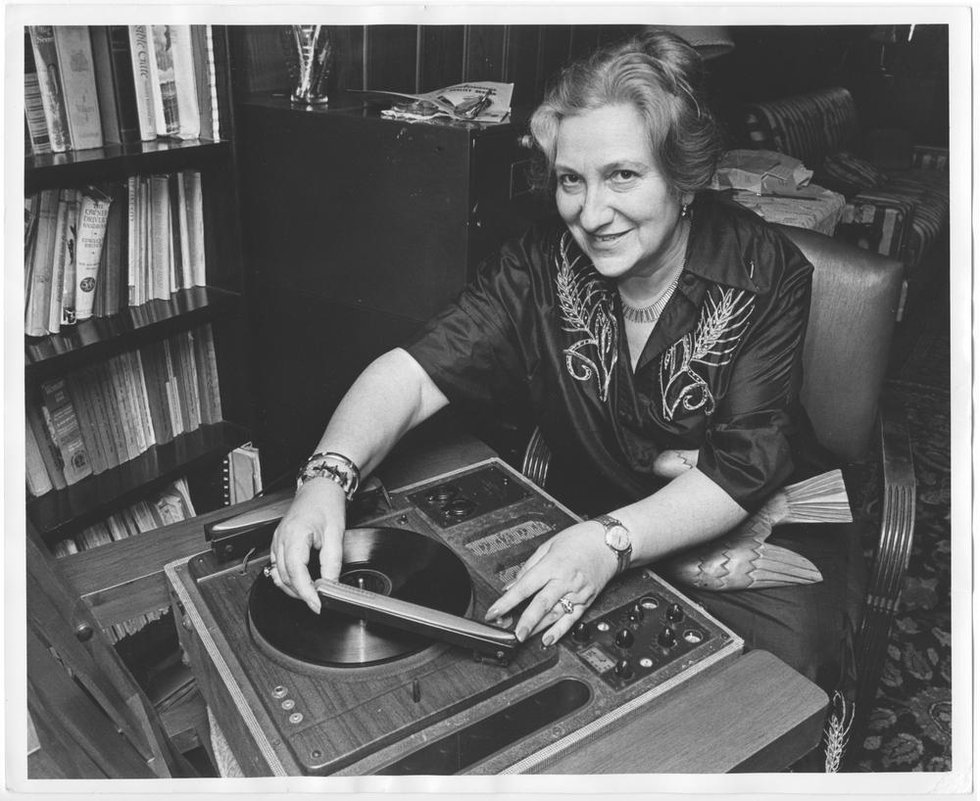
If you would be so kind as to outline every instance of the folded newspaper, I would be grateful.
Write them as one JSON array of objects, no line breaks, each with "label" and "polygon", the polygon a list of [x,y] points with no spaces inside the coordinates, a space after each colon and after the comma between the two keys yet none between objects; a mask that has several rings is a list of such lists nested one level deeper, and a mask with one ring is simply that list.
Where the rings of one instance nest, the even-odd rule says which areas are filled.
[{"label": "folded newspaper", "polygon": [[741,150],[727,151],[719,161],[711,188],[749,191],[761,195],[783,193],[797,193],[806,188],[813,174],[800,160],[785,154],[766,150]]},{"label": "folded newspaper", "polygon": [[360,93],[391,97],[400,99],[392,107],[381,112],[382,117],[411,121],[423,121],[438,118],[469,122],[492,123],[502,122],[509,116],[514,84],[485,81],[457,84],[427,93],[417,94],[377,90],[352,90]]}]

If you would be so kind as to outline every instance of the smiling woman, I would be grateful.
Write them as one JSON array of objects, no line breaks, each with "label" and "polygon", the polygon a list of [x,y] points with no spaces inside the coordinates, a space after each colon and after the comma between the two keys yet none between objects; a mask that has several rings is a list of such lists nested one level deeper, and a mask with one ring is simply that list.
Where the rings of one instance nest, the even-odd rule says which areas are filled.
[{"label": "smiling woman", "polygon": [[[339,574],[348,475],[368,474],[406,431],[449,403],[528,406],[565,475],[552,490],[579,512],[598,516],[558,532],[537,550],[487,612],[492,620],[527,602],[515,625],[518,639],[539,635],[548,646],[568,632],[611,579],[621,572],[718,539],[762,507],[785,482],[809,477],[831,466],[815,440],[798,396],[802,378],[801,351],[809,311],[811,267],[793,244],[759,217],[706,189],[719,150],[713,122],[700,94],[700,56],[671,33],[653,32],[607,48],[564,71],[532,119],[532,134],[545,164],[562,222],[534,228],[485,261],[471,285],[411,341],[370,364],[337,408],[272,543],[273,580],[284,590],[319,608],[307,565],[311,546],[318,548],[322,576]],[[753,646],[768,649],[830,691],[842,677],[850,623],[844,582],[854,550],[840,531],[779,525],[751,563],[778,552],[812,563],[816,583],[717,593],[692,588],[689,592]]]}]

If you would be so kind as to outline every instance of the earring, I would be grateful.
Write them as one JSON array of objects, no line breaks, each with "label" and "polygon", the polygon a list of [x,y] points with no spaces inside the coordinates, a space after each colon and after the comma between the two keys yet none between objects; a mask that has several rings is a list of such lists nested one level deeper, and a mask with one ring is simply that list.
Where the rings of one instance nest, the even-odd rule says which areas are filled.
[{"label": "earring", "polygon": [[688,218],[690,210],[690,205],[687,203],[682,203],[681,205],[680,214],[681,218]]}]

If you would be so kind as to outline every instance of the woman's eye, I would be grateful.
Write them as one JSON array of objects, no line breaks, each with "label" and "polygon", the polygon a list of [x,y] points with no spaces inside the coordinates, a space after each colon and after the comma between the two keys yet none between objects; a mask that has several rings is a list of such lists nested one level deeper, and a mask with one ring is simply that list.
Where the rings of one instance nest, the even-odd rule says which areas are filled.
[{"label": "woman's eye", "polygon": [[576,187],[581,182],[578,176],[570,174],[563,174],[558,176],[558,183],[561,188],[566,189],[571,189]]},{"label": "woman's eye", "polygon": [[623,169],[613,172],[613,179],[619,182],[625,182],[633,180],[637,177],[637,173],[635,171],[627,169]]}]

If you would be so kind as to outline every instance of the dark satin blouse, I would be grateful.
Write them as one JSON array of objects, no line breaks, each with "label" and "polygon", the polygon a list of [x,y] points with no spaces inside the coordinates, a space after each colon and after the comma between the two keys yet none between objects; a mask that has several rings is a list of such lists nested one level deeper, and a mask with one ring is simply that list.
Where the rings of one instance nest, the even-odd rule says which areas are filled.
[{"label": "dark satin blouse", "polygon": [[537,228],[506,244],[482,265],[475,279],[452,305],[435,317],[405,347],[453,403],[528,404],[554,455],[552,462],[564,468],[566,490],[592,511],[613,508],[644,498],[664,484],[651,472],[654,459],[664,449],[699,449],[698,468],[746,510],[755,511],[782,483],[812,473],[804,464],[825,464],[797,396],[802,382],[801,353],[808,316],[812,267],[793,244],[758,217],[713,192],[702,192],[692,205],[692,226],[683,271],[677,287],[648,340],[634,371],[631,365],[616,284],[598,274],[563,225]]}]

